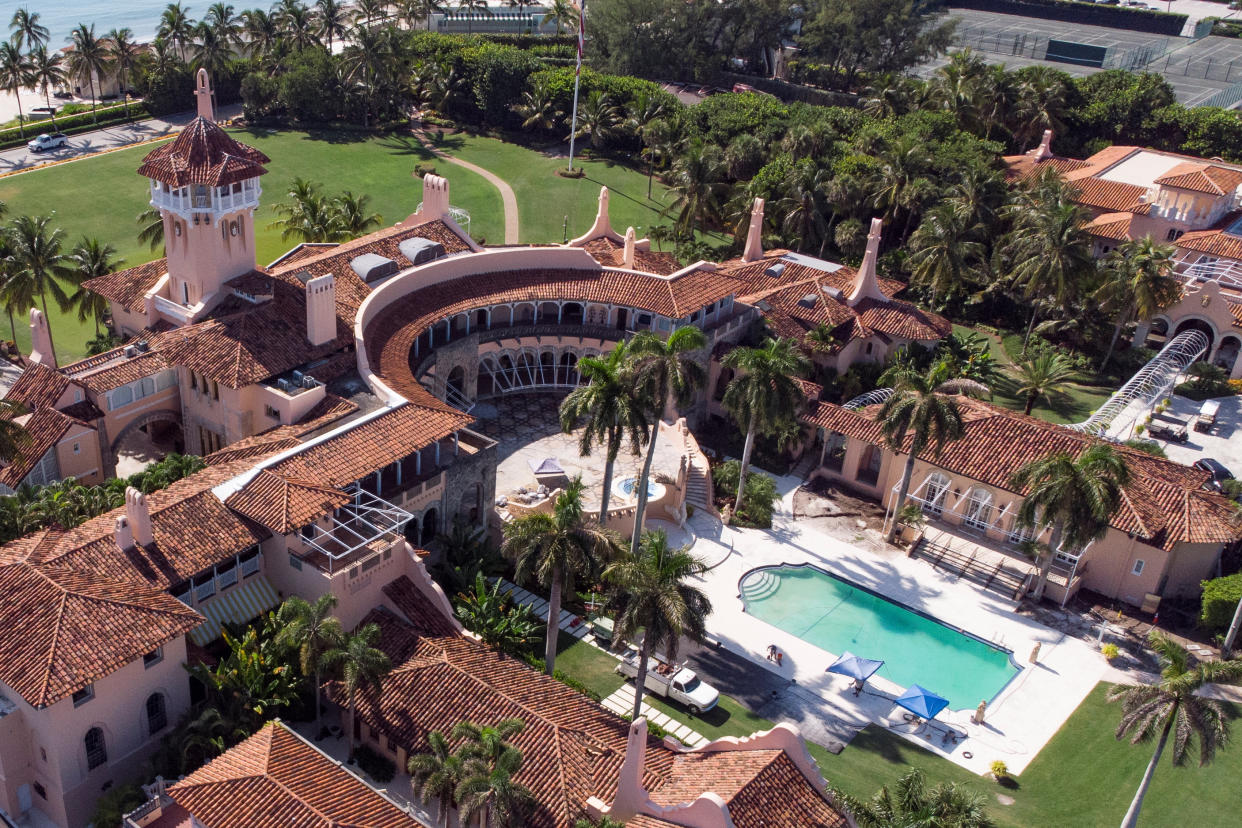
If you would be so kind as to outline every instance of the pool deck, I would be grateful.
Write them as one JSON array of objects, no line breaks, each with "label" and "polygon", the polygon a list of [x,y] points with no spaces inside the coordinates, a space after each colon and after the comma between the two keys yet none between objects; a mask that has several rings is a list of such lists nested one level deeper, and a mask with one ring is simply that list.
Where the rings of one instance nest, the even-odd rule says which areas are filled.
[{"label": "pool deck", "polygon": [[[921,562],[905,558],[904,552],[856,546],[825,534],[808,523],[792,519],[792,495],[800,481],[786,476],[777,480],[784,501],[771,530],[729,529],[734,551],[702,578],[715,610],[708,623],[709,636],[732,651],[814,693],[823,700],[817,716],[826,708],[841,721],[858,727],[873,722],[976,773],[986,773],[992,761],[1002,759],[1012,774],[1023,770],[1110,669],[1102,655],[1084,643],[1016,614],[1012,603]],[[974,709],[944,711],[932,725],[911,726],[891,701],[905,689],[876,676],[859,698],[854,697],[849,679],[824,672],[836,656],[745,613],[739,591],[741,576],[756,567],[810,563],[1013,652],[1015,662],[1023,668],[988,707],[983,726],[970,723]],[[764,657],[772,643],[785,655],[779,667]],[[956,744],[944,742],[944,725],[949,725],[958,737]],[[1042,645],[1037,665],[1027,661],[1036,642]],[[865,657],[884,658],[884,653],[858,653]]]}]

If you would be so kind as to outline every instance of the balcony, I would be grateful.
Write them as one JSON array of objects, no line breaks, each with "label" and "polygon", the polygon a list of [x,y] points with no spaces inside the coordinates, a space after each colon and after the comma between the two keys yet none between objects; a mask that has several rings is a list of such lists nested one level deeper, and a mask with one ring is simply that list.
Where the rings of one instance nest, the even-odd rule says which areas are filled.
[{"label": "balcony", "polygon": [[380,497],[355,486],[351,490],[353,502],[338,509],[329,519],[328,527],[315,523],[304,528],[301,537],[306,550],[302,559],[331,575],[358,562],[384,552],[401,539],[404,526],[414,516]]},{"label": "balcony", "polygon": [[211,212],[216,216],[242,209],[256,209],[259,204],[261,188],[257,180],[242,181],[239,189],[235,190],[230,186],[209,189],[204,192],[193,192],[188,188],[184,187],[177,190],[165,190],[163,185],[158,182],[152,182],[150,204],[157,209],[167,210],[187,216],[191,213]]}]

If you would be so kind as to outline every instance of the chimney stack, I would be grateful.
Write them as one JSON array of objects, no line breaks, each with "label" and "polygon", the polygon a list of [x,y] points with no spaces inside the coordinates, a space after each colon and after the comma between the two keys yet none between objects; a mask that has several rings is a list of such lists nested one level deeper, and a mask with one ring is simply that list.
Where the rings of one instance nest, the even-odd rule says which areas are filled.
[{"label": "chimney stack", "polygon": [[132,487],[127,487],[125,493],[125,506],[128,523],[127,530],[130,534],[131,546],[134,542],[145,547],[154,543],[153,533],[150,512],[146,495]]},{"label": "chimney stack", "polygon": [[309,280],[306,284],[306,337],[312,346],[320,346],[336,338],[335,287],[333,274],[329,274]]},{"label": "chimney stack", "polygon": [[423,176],[423,197],[421,209],[418,213],[426,220],[435,220],[447,217],[450,209],[449,196],[449,182],[445,178],[431,174]]},{"label": "chimney stack", "polygon": [[853,286],[848,298],[848,304],[852,307],[862,300],[868,298],[887,303],[888,298],[879,288],[876,273],[876,266],[882,228],[882,220],[878,218],[873,218],[863,261],[859,269]]},{"label": "chimney stack", "polygon": [[619,774],[617,785],[617,791],[612,804],[608,811],[609,816],[624,821],[638,814],[648,799],[648,794],[643,784],[643,779],[648,731],[646,717],[641,717],[630,724],[625,755]]},{"label": "chimney stack", "polygon": [[1040,144],[1028,153],[1037,161],[1042,161],[1053,156],[1051,149],[1051,142],[1053,139],[1053,131],[1049,129],[1043,132]]},{"label": "chimney stack", "polygon": [[31,344],[30,361],[55,369],[57,364],[48,322],[42,311],[33,307],[30,312]]},{"label": "chimney stack", "polygon": [[123,515],[116,517],[114,525],[114,534],[117,546],[123,552],[133,549],[135,545],[133,534],[131,530],[129,521],[127,517]]},{"label": "chimney stack", "polygon": [[756,198],[753,204],[743,256],[743,261],[750,262],[763,258],[762,235],[764,212],[764,199]]},{"label": "chimney stack", "polygon": [[634,228],[631,225],[627,230],[625,235],[623,257],[623,267],[630,269],[635,268],[635,255],[636,233]]},{"label": "chimney stack", "polygon": [[197,115],[209,121],[214,121],[213,92],[208,74],[206,69],[200,68],[196,74],[196,88],[195,93],[197,100]]}]

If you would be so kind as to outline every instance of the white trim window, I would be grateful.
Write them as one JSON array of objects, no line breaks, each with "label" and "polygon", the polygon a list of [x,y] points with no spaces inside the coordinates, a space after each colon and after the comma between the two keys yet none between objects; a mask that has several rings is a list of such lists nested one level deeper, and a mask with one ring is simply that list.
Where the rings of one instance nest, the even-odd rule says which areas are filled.
[{"label": "white trim window", "polygon": [[972,528],[982,531],[986,531],[990,524],[993,505],[993,494],[987,490],[976,487],[971,490],[967,501],[966,508],[962,519],[962,523]]},{"label": "white trim window", "polygon": [[927,480],[923,502],[923,511],[935,517],[940,517],[943,511],[945,499],[950,486],[950,481],[948,477],[937,472],[930,475]]}]

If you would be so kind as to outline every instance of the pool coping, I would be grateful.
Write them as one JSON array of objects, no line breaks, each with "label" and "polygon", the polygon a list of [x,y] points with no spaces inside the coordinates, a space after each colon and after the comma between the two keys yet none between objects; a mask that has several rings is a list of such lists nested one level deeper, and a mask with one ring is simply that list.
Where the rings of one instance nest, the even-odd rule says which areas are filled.
[{"label": "pool coping", "polygon": [[[794,637],[810,646],[830,655],[833,653],[820,646],[751,613],[740,586],[749,576],[758,571],[788,568],[795,569],[811,569],[957,633],[975,640],[1006,655],[1010,664],[1017,671],[986,701],[988,707],[992,707],[1011,686],[1028,668],[1017,661],[1013,649],[1001,646],[980,636],[922,610],[903,603],[816,564],[808,562],[798,563],[783,562],[779,564],[766,564],[745,570],[738,579],[737,597],[741,603],[743,612],[758,621]],[[957,708],[951,706],[946,709],[956,712],[967,711],[974,709],[969,707]],[[880,677],[885,681],[896,686],[901,686],[886,677]]]}]

